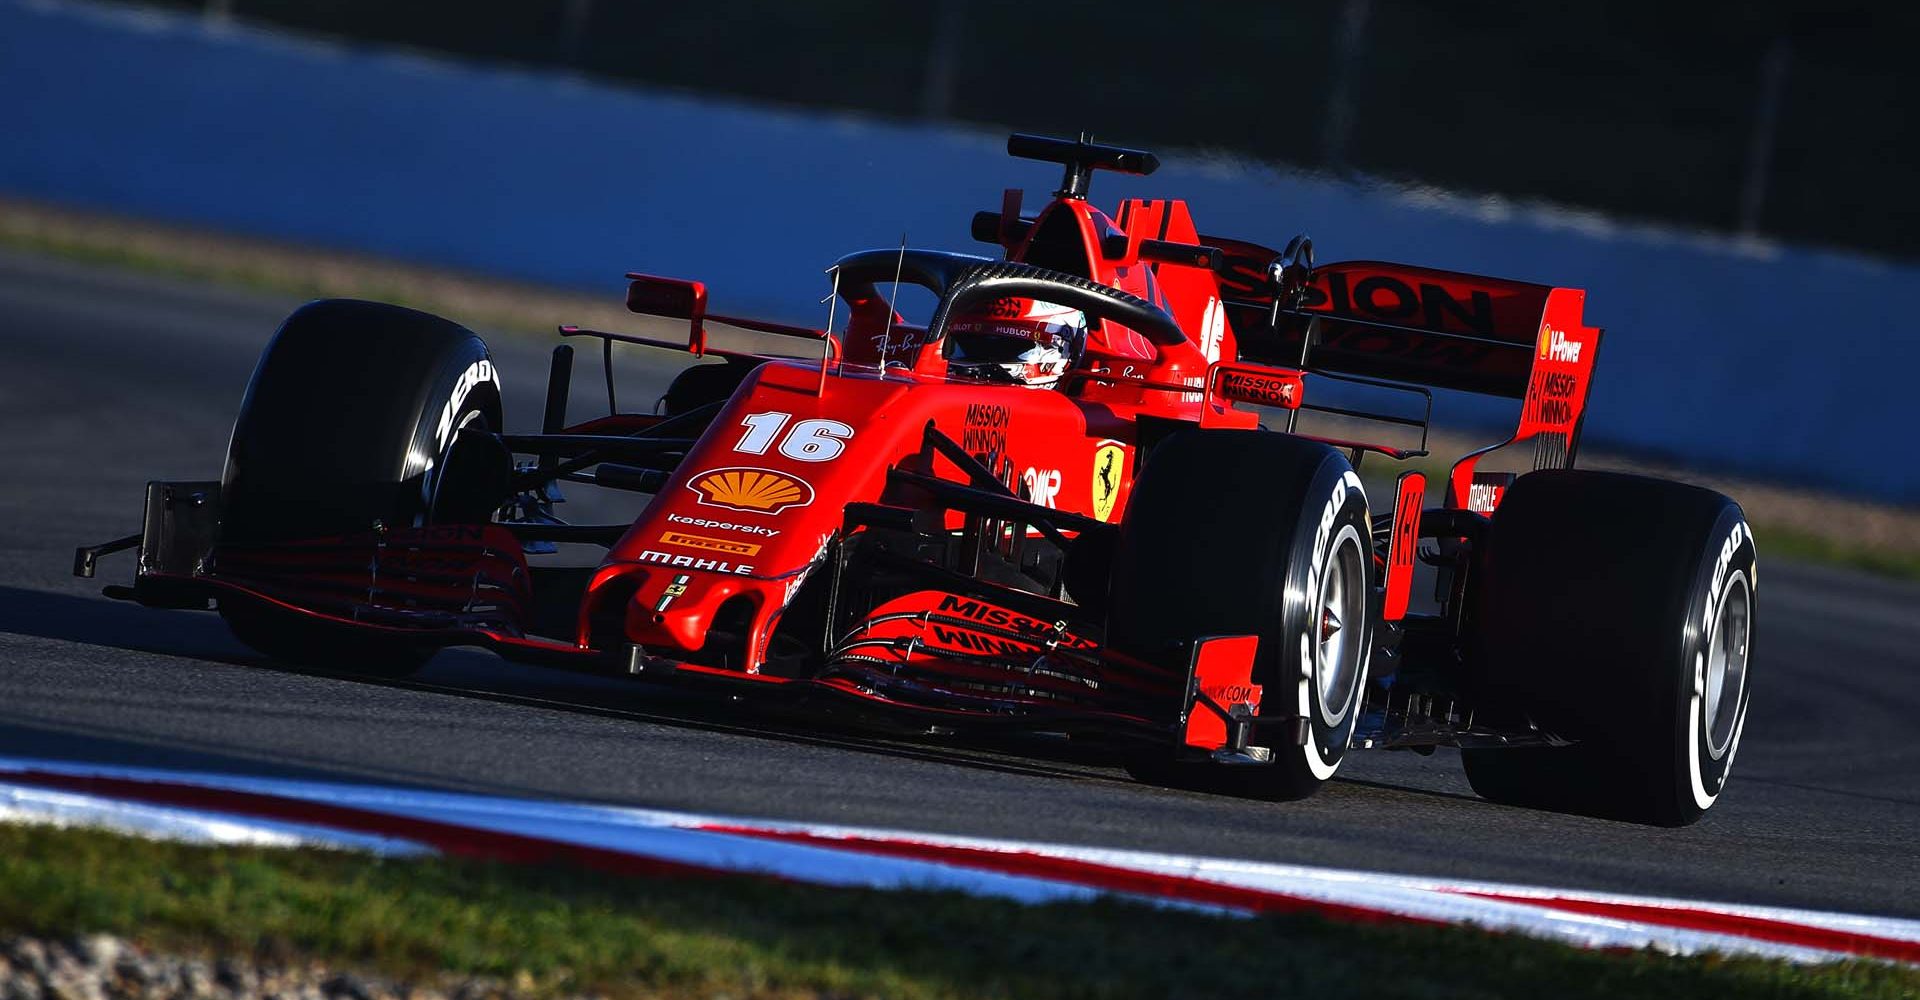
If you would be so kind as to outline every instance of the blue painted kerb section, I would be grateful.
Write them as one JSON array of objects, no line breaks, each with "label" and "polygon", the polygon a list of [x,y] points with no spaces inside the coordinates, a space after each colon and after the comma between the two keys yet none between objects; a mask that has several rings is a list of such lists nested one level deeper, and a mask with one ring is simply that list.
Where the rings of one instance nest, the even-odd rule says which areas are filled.
[{"label": "blue painted kerb section", "polygon": [[[970,214],[998,205],[1000,187],[1023,184],[1036,200],[1054,185],[1055,168],[1006,159],[1001,136],[784,112],[278,37],[244,29],[210,30],[194,17],[49,0],[0,0],[0,193],[359,251],[620,295],[620,273],[635,268],[708,280],[720,309],[816,320],[824,264],[850,249],[895,245],[904,231],[917,243],[966,249]],[[1909,383],[1920,364],[1910,320],[1920,269],[1794,248],[1747,254],[1692,238],[1532,212],[1437,206],[1414,196],[1175,156],[1151,179],[1099,177],[1095,197],[1186,196],[1205,230],[1280,246],[1296,231],[1314,234],[1321,259],[1386,258],[1588,289],[1588,321],[1607,328],[1587,441],[1663,453],[1702,465],[1799,480],[1910,503],[1920,501],[1920,465],[1891,454],[1910,424]]]}]

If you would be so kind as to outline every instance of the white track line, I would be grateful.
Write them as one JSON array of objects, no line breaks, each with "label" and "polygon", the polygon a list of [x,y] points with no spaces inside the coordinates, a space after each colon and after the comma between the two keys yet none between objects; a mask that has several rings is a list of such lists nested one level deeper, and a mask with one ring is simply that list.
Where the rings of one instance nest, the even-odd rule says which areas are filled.
[{"label": "white track line", "polygon": [[[1032,902],[1087,898],[1104,892],[1235,913],[1301,901],[1399,918],[1472,924],[1594,947],[1652,948],[1673,953],[1713,951],[1762,955],[1803,962],[1833,960],[1859,950],[1837,935],[1860,935],[1891,942],[1920,946],[1920,921],[1419,877],[1294,865],[863,828],[742,819],[621,807],[0,757],[0,816],[101,823],[154,836],[179,836],[225,843],[308,843],[392,851],[422,849],[401,838],[328,829],[323,809],[345,809],[713,869],[759,873],[814,883],[881,888],[943,888]],[[320,818],[299,822],[246,819],[243,804],[215,809],[124,801],[142,794],[136,786],[110,795],[34,787],[35,775],[178,786],[321,806]],[[1573,912],[1548,906],[1563,902],[1671,910],[1682,924],[1703,914],[1769,922],[1770,927],[1670,926],[1613,912]],[[1837,932],[1776,940],[1783,929]]]},{"label": "white track line", "polygon": [[385,855],[408,855],[430,853],[428,848],[406,840],[348,832],[315,825],[279,822],[241,815],[182,809],[0,782],[0,822],[31,822],[57,826],[98,828],[155,839],[208,844],[272,847],[305,846],[370,852]]}]

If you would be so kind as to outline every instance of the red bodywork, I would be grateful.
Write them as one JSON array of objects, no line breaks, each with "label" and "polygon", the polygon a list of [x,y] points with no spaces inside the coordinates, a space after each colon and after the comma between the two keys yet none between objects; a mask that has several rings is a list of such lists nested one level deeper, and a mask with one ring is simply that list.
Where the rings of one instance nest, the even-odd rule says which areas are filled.
[{"label": "red bodywork", "polygon": [[[1228,310],[1271,305],[1222,284],[1216,261],[1151,263],[1140,258],[1144,239],[1199,246],[1201,239],[1183,202],[1127,200],[1112,217],[1081,199],[1058,198],[1033,220],[1018,220],[1018,200],[1010,197],[1001,214],[1008,258],[1088,277],[1163,307],[1187,337],[1162,345],[1110,320],[1095,325],[1079,375],[1062,392],[949,380],[939,344],[896,315],[882,295],[850,296],[847,329],[828,339],[827,362],[773,361],[756,368],[593,578],[581,609],[578,642],[584,648],[631,642],[685,670],[775,681],[767,667],[768,645],[789,602],[840,538],[847,504],[889,502],[888,471],[898,466],[957,479],[961,471],[927,454],[921,439],[930,424],[991,465],[1004,464],[1014,489],[1033,502],[1109,522],[1123,520],[1137,459],[1141,417],[1242,429],[1258,425],[1258,414],[1243,403],[1290,409],[1303,402],[1307,373],[1243,361]],[[1580,323],[1580,292],[1397,265],[1363,263],[1319,268],[1300,305],[1302,311],[1396,323],[1401,330],[1359,326],[1324,333],[1350,369],[1526,396],[1516,441],[1554,437],[1563,455],[1579,424],[1598,334]],[[1033,707],[1077,700],[1073,671],[1048,672],[1046,656],[1097,663],[1106,686],[1166,687],[1170,678],[1140,679],[1099,660],[1098,643],[1013,612],[1011,628],[978,630],[977,602],[924,588],[881,603],[849,637],[887,651],[874,659],[921,665],[929,683],[985,684],[992,670],[951,656],[990,649],[1039,664],[1024,678],[1035,694],[999,698]],[[1404,478],[1383,562],[1389,620],[1405,614],[1426,480],[1415,472]],[[716,618],[730,605],[743,610],[750,636],[743,663],[699,663]],[[1454,470],[1449,503],[1464,508],[1477,454]],[[694,350],[705,344],[697,309],[646,309],[691,320]],[[1411,340],[1433,350],[1424,360],[1396,361],[1387,352]],[[1250,647],[1237,646],[1238,667],[1209,664],[1249,685]],[[1482,336],[1499,344],[1453,343],[1418,339],[1426,332]],[[845,691],[877,696],[873,688],[842,674],[822,681]],[[1216,721],[1189,725],[1189,741],[1221,738]],[[672,294],[642,289],[629,302],[670,302]],[[664,279],[636,278],[635,289],[671,287]],[[1194,530],[1212,530],[1203,511],[1195,511]]]},{"label": "red bodywork", "polygon": [[[1363,262],[1312,267],[1305,283],[1287,287],[1274,250],[1199,234],[1183,201],[1125,200],[1111,216],[1079,197],[1059,196],[1029,220],[1012,191],[989,229],[1011,259],[1122,290],[1166,312],[1180,337],[1096,320],[1081,365],[1052,390],[950,379],[941,345],[869,287],[842,288],[846,326],[832,332],[712,315],[701,283],[631,275],[630,309],[688,322],[687,351],[755,366],[587,580],[571,636],[531,636],[527,564],[504,527],[319,541],[260,563],[248,552],[221,549],[205,585],[339,623],[651,675],[698,676],[766,687],[804,685],[940,716],[1062,718],[1171,730],[1190,746],[1216,749],[1227,740],[1230,714],[1259,712],[1252,637],[1198,637],[1185,675],[1104,655],[1095,623],[1080,622],[1060,595],[1033,594],[1007,604],[934,586],[913,587],[857,610],[822,669],[796,671],[774,646],[784,618],[808,585],[818,587],[850,533],[849,509],[865,504],[926,513],[920,495],[899,486],[902,473],[966,484],[970,472],[928,446],[929,428],[951,439],[1026,502],[1111,525],[1124,521],[1146,424],[1255,428],[1263,405],[1285,413],[1305,405],[1317,375],[1352,375],[1522,398],[1523,414],[1512,442],[1534,443],[1536,468],[1567,464],[1579,429],[1600,335],[1581,321],[1582,292],[1400,265]],[[1427,484],[1422,474],[1404,475],[1376,554],[1387,620],[1405,615]],[[745,356],[710,346],[714,324],[815,340],[822,360]],[[1446,506],[1489,512],[1501,482],[1476,479],[1477,452],[1456,464],[1445,487]],[[617,413],[561,432],[612,436],[645,432],[663,417]],[[930,530],[948,537],[971,529],[962,513],[947,508]],[[1344,439],[1335,445],[1402,458],[1417,452]],[[1033,530],[994,523],[996,546]],[[1195,509],[1192,531],[1228,530]],[[1312,360],[1305,370],[1246,358]],[[367,565],[386,586],[365,587]]]}]

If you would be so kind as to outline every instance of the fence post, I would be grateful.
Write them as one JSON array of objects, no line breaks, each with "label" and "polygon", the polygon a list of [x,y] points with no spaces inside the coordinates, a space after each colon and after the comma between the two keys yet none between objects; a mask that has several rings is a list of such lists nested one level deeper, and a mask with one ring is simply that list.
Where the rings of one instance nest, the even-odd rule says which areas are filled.
[{"label": "fence post", "polygon": [[1323,159],[1326,169],[1336,174],[1344,174],[1348,171],[1347,151],[1354,124],[1353,99],[1354,79],[1369,13],[1370,0],[1344,0],[1334,40],[1336,54],[1332,71],[1332,81],[1323,133]]},{"label": "fence post", "polygon": [[1778,121],[1784,85],[1791,61],[1791,44],[1786,35],[1779,35],[1774,39],[1763,60],[1758,91],[1755,103],[1754,124],[1747,155],[1746,172],[1739,207],[1739,233],[1746,237],[1757,237],[1764,204],[1773,151],[1777,141]]},{"label": "fence post", "polygon": [[921,117],[931,120],[942,120],[951,116],[958,51],[964,24],[966,0],[939,0],[934,13],[933,33],[926,61],[921,102]]},{"label": "fence post", "polygon": [[566,0],[563,10],[563,18],[560,32],[558,57],[561,64],[567,66],[576,66],[580,60],[584,49],[584,38],[591,16],[592,0]]}]

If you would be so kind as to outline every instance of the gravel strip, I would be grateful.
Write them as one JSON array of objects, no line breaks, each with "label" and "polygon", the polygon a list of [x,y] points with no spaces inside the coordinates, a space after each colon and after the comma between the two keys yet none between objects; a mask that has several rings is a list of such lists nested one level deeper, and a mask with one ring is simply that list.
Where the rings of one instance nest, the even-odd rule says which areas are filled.
[{"label": "gravel strip", "polygon": [[0,938],[0,1000],[512,1000],[525,994],[500,980],[450,977],[429,986],[332,968],[322,963],[265,961],[241,957],[186,957],[152,952],[114,935],[91,935],[70,941],[30,936]]}]

